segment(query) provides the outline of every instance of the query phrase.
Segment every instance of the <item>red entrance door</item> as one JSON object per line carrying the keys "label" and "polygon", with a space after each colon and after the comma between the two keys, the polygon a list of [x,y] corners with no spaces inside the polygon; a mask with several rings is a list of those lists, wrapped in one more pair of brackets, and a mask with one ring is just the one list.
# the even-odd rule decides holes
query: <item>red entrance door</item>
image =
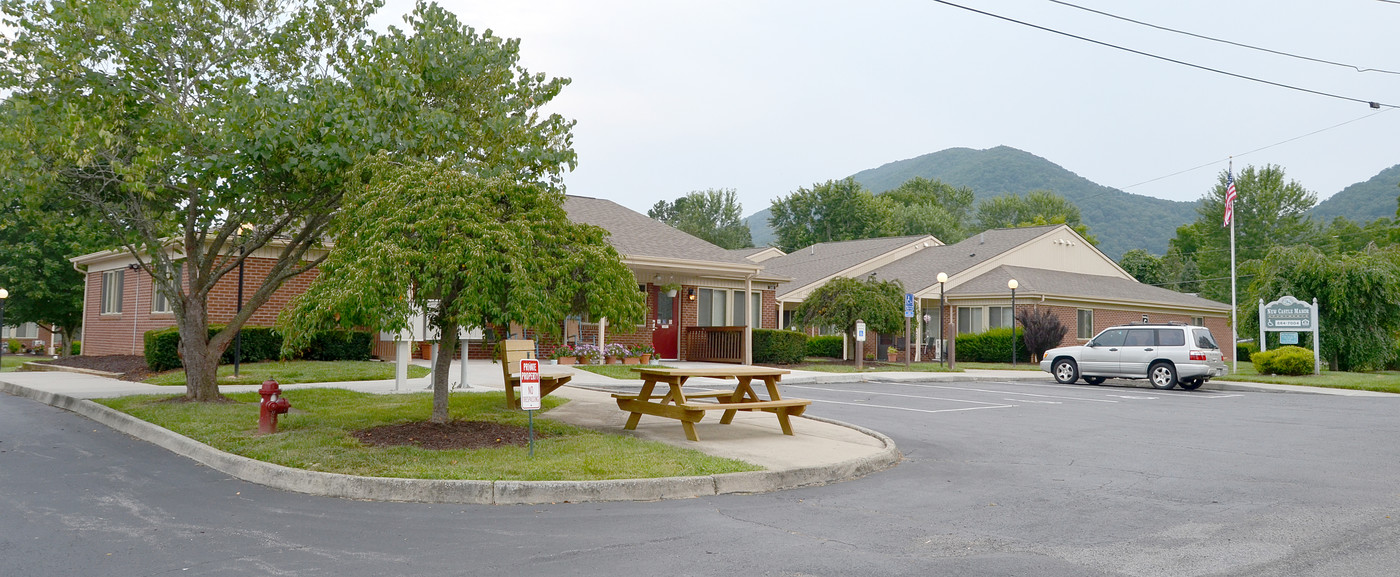
{"label": "red entrance door", "polygon": [[679,298],[675,296],[670,296],[664,291],[658,291],[657,307],[654,313],[656,320],[656,326],[653,332],[653,346],[658,357],[664,359],[678,359],[679,321]]}

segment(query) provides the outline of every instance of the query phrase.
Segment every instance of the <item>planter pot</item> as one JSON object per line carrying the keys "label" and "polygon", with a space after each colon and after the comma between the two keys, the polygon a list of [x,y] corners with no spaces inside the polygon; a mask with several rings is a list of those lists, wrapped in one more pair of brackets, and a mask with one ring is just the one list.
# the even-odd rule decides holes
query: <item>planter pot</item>
{"label": "planter pot", "polygon": [[896,363],[900,362],[899,359],[899,355],[897,354],[888,354],[888,362],[892,363]]}
{"label": "planter pot", "polygon": [[575,364],[575,357],[560,357],[557,361],[558,364],[563,365],[571,365]]}
{"label": "planter pot", "polygon": [[605,359],[606,364],[621,364],[621,358],[616,356],[606,356]]}
{"label": "planter pot", "polygon": [[678,292],[678,290],[671,290],[666,293],[668,297],[673,298],[677,296]]}
{"label": "planter pot", "polygon": [[639,364],[641,358],[637,357],[624,357],[622,360],[624,365],[630,365]]}
{"label": "planter pot", "polygon": [[652,359],[652,354],[644,354],[640,356],[640,364],[650,364]]}
{"label": "planter pot", "polygon": [[585,365],[589,364],[590,359],[586,356],[579,356],[575,359],[578,365]]}

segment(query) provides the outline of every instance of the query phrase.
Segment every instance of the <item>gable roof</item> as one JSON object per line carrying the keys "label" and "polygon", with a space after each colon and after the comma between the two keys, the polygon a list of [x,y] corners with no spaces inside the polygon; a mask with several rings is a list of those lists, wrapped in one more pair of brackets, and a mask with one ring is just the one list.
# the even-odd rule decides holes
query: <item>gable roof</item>
{"label": "gable roof", "polygon": [[929,248],[874,270],[877,278],[902,280],[906,291],[917,293],[937,284],[937,274],[943,272],[952,277],[977,265],[1025,244],[1063,225],[1050,225],[1022,228],[989,230],[952,245],[946,245]]}
{"label": "gable roof", "polygon": [[609,241],[629,266],[645,268],[686,268],[721,275],[728,278],[751,276],[756,280],[767,282],[785,282],[787,277],[771,274],[762,266],[747,259],[742,255],[725,249],[608,200],[570,195],[566,195],[564,208],[570,221],[598,226],[610,232]]}
{"label": "gable roof", "polygon": [[942,243],[930,235],[915,235],[913,236],[887,237],[836,242],[819,243],[782,256],[762,261],[767,271],[793,278],[791,284],[784,288],[786,294],[780,295],[780,299],[836,276],[865,274],[869,269],[862,269],[862,265],[903,249],[926,251]]}
{"label": "gable roof", "polygon": [[1025,267],[1002,265],[978,276],[948,291],[949,296],[970,297],[989,295],[1003,297],[1009,293],[1007,282],[1014,277],[1018,283],[1017,295],[1084,301],[1149,303],[1174,307],[1229,313],[1230,305],[1189,294],[1141,283],[1135,280],[1118,277]]}

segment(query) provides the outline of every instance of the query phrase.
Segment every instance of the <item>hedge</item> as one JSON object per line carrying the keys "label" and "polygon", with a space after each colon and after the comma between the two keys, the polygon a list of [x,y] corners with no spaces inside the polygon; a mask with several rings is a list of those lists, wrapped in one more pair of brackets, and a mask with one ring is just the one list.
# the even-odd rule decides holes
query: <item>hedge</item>
{"label": "hedge", "polygon": [[[373,333],[362,331],[340,331],[321,332],[313,337],[311,345],[298,356],[311,360],[369,360],[372,348]],[[179,340],[178,327],[148,331],[144,339],[144,353],[148,367],[155,372],[181,368],[183,364],[179,355]],[[279,359],[284,338],[271,327],[244,326],[239,361],[250,363]],[[220,358],[220,364],[229,365],[234,363],[235,346],[231,343]],[[210,338],[222,330],[224,326],[213,326],[208,329]]]}
{"label": "hedge", "polygon": [[[1009,362],[1011,358],[1012,328],[998,328],[975,334],[959,334],[956,338],[954,358],[960,362]],[[1029,353],[1022,343],[1017,343],[1017,356],[1023,360],[1029,360]]]}
{"label": "hedge", "polygon": [[1314,356],[1312,350],[1290,345],[1276,349],[1253,354],[1251,361],[1259,374],[1287,375],[1305,375],[1314,373]]}
{"label": "hedge", "polygon": [[820,336],[808,338],[806,342],[806,356],[834,358],[842,358],[843,337],[839,335],[831,336]]}
{"label": "hedge", "polygon": [[302,357],[308,360],[327,361],[338,361],[342,360],[361,361],[370,359],[373,345],[373,333],[365,331],[332,330],[319,333],[313,336],[307,350],[303,352]]}
{"label": "hedge", "polygon": [[808,339],[806,335],[795,331],[766,329],[753,329],[753,362],[758,363],[787,364],[794,364],[802,362],[808,352]]}
{"label": "hedge", "polygon": [[1252,342],[1242,342],[1237,344],[1236,351],[1236,359],[1240,361],[1251,362],[1252,356],[1259,352],[1259,344]]}

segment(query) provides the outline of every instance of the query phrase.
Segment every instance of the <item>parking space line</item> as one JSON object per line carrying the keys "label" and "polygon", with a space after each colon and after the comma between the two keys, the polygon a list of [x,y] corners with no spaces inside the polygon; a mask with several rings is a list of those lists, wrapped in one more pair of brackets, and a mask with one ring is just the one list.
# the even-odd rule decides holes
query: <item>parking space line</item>
{"label": "parking space line", "polygon": [[973,407],[968,407],[948,409],[919,409],[907,407],[891,406],[874,404],[813,399],[814,403],[823,403],[877,408],[926,413],[933,413],[956,412],[989,409],[1012,408],[1018,405],[996,405]]}
{"label": "parking space line", "polygon": [[[975,404],[996,405],[1000,406],[1000,404],[988,402],[946,398],[917,395],[912,395],[882,392],[872,392],[875,394],[889,396],[934,400],[963,403]],[[790,388],[799,388],[809,390],[815,390],[831,392],[854,393],[872,393],[871,391],[846,390],[842,389],[831,389],[801,385],[786,385]]]}
{"label": "parking space line", "polygon": [[999,391],[967,387],[958,387],[943,385],[937,385],[910,383],[892,382],[881,382],[885,384],[892,384],[906,386],[968,391],[995,394],[1008,394],[1053,399],[1061,399],[1091,402],[1112,403],[1120,402],[1114,400],[1086,398],[1080,397],[1070,396],[1048,395],[1036,393],[1013,391]]}

